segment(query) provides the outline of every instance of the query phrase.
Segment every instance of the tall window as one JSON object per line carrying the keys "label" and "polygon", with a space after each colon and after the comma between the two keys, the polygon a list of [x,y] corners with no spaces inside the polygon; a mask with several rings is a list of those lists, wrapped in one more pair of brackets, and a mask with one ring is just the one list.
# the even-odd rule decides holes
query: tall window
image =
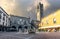
{"label": "tall window", "polygon": [[1,11],[0,9],[0,13],[4,13]]}
{"label": "tall window", "polygon": [[5,20],[5,14],[3,14],[3,20]]}
{"label": "tall window", "polygon": [[0,20],[1,18],[1,13],[0,15]]}
{"label": "tall window", "polygon": [[5,17],[3,17],[3,20],[5,20]]}
{"label": "tall window", "polygon": [[2,15],[5,16],[5,14]]}
{"label": "tall window", "polygon": [[2,11],[0,9],[0,18],[1,20],[1,15]]}
{"label": "tall window", "polygon": [[26,25],[26,21],[24,21],[24,25]]}
{"label": "tall window", "polygon": [[46,20],[47,25],[48,24],[48,20]]}
{"label": "tall window", "polygon": [[4,23],[3,21],[3,25],[4,27]]}
{"label": "tall window", "polygon": [[56,23],[56,19],[54,18],[53,17],[53,22]]}

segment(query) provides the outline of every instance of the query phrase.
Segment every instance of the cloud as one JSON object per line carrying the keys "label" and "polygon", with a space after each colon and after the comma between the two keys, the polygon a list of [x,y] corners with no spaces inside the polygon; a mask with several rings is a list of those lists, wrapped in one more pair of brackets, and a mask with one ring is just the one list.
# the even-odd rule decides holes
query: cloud
{"label": "cloud", "polygon": [[47,0],[49,4],[49,5],[44,12],[44,16],[47,16],[51,14],[60,9],[60,0]]}
{"label": "cloud", "polygon": [[26,10],[30,7],[32,8],[34,0],[0,0],[0,6],[3,7],[4,10],[9,14],[18,15],[19,16],[23,16],[27,17],[31,15],[28,13],[31,13]]}
{"label": "cloud", "polygon": [[32,19],[36,19],[36,6],[37,6],[39,2],[43,3],[44,7],[44,16],[47,16],[53,12],[54,12],[59,9],[60,9],[60,0],[0,0],[0,6],[2,6],[7,13],[10,14],[21,16],[25,16],[26,17],[31,16]]}
{"label": "cloud", "polygon": [[13,0],[0,0],[0,6],[3,7],[6,12],[8,12],[9,15],[13,10],[15,7],[14,8],[15,4],[15,1]]}

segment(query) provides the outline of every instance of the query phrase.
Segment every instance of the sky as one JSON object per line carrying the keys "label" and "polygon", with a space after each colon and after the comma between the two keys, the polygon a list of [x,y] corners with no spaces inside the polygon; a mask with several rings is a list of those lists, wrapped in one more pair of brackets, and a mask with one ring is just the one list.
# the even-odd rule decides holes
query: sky
{"label": "sky", "polygon": [[28,17],[29,17],[30,15],[31,19],[36,19],[36,7],[40,1],[44,6],[44,9],[43,7],[44,11],[44,16],[46,16],[54,12],[55,12],[55,11],[60,9],[60,0],[0,0],[0,5],[10,16],[10,14],[19,16]]}

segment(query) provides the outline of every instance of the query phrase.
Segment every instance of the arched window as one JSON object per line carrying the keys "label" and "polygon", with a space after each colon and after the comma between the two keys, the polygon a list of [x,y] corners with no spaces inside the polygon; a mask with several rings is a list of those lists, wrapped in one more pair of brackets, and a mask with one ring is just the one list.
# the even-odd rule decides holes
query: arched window
{"label": "arched window", "polygon": [[48,24],[48,20],[46,20],[47,25]]}
{"label": "arched window", "polygon": [[56,18],[53,18],[53,23],[56,23]]}
{"label": "arched window", "polygon": [[25,30],[26,29],[29,27],[25,26]]}

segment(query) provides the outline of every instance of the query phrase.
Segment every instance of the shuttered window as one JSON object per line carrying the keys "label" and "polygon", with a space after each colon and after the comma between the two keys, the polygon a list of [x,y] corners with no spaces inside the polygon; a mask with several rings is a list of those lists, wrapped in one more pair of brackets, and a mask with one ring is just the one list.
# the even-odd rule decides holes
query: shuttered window
{"label": "shuttered window", "polygon": [[1,13],[0,15],[0,20],[1,18]]}

